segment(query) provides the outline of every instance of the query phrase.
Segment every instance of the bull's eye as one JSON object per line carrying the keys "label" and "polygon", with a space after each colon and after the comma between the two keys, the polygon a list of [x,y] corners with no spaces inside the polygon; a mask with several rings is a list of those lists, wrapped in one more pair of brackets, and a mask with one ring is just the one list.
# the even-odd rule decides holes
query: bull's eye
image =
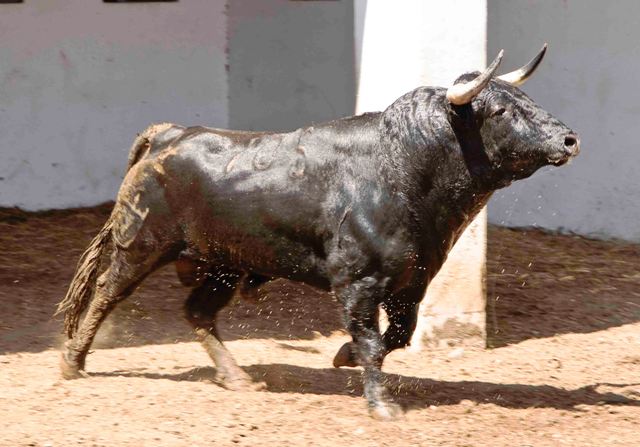
{"label": "bull's eye", "polygon": [[499,116],[503,115],[506,111],[506,108],[502,107],[500,107],[492,112],[490,116],[492,117]]}

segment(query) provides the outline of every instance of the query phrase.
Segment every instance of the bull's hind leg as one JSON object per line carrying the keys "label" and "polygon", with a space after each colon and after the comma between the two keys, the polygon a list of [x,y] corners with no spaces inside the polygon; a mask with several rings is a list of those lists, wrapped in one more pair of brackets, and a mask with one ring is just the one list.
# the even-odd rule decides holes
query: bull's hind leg
{"label": "bull's hind leg", "polygon": [[249,375],[238,366],[231,354],[222,343],[217,332],[215,318],[217,314],[232,298],[236,287],[241,277],[239,273],[223,270],[215,270],[209,274],[202,284],[193,290],[185,304],[186,317],[193,327],[200,341],[216,365],[218,375],[224,387],[233,390],[251,390],[264,388],[263,384],[254,383]]}
{"label": "bull's hind leg", "polygon": [[138,255],[134,258],[130,252],[115,248],[108,268],[97,280],[94,297],[80,326],[72,338],[65,343],[65,349],[62,355],[61,365],[61,371],[64,378],[71,379],[86,376],[84,371],[86,357],[95,336],[100,325],[117,304],[129,296],[140,282],[158,265],[157,261],[159,257],[147,257],[142,261]]}

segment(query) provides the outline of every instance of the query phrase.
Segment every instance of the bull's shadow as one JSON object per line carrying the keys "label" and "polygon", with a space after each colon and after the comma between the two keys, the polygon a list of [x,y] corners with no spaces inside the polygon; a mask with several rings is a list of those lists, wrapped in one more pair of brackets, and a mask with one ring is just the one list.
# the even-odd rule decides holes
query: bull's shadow
{"label": "bull's shadow", "polygon": [[[400,405],[406,409],[458,404],[465,399],[480,404],[493,404],[508,408],[524,408],[541,407],[579,411],[578,405],[597,405],[610,404],[630,406],[640,406],[640,400],[609,391],[603,392],[597,391],[600,386],[616,389],[640,385],[636,384],[594,384],[571,390],[547,385],[504,384],[478,381],[446,381],[412,377],[395,374],[386,374],[386,385]],[[268,392],[326,395],[343,395],[359,397],[363,394],[360,369],[313,368],[284,364],[263,364],[244,367],[254,380],[266,383]],[[114,376],[139,377],[180,381],[209,381],[217,383],[215,367],[201,367],[174,374],[141,372],[133,370],[96,373],[90,374],[97,376]]]}

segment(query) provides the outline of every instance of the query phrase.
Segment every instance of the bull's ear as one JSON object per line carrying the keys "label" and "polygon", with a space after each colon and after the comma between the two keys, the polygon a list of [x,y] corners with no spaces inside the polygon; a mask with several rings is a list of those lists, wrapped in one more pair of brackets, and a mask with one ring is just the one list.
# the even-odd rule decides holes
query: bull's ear
{"label": "bull's ear", "polygon": [[487,85],[493,76],[501,61],[503,56],[504,50],[501,50],[498,55],[486,70],[470,82],[464,83],[459,83],[452,86],[447,89],[446,97],[452,104],[461,105],[470,103]]}
{"label": "bull's ear", "polygon": [[542,48],[536,56],[524,66],[514,71],[497,77],[497,78],[514,86],[520,86],[528,80],[535,71],[545,55],[547,48],[547,43],[545,43]]}

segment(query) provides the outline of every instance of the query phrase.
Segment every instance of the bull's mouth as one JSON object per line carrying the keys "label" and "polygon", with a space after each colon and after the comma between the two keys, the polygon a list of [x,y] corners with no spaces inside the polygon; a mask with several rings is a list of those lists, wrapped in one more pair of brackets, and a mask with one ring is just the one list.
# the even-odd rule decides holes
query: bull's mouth
{"label": "bull's mouth", "polygon": [[580,153],[580,141],[576,134],[572,133],[565,137],[564,142],[564,147],[562,151],[558,151],[554,153],[554,155],[547,158],[548,163],[555,166],[561,166],[567,163]]}
{"label": "bull's mouth", "polygon": [[552,165],[558,167],[558,166],[562,166],[568,163],[572,157],[573,156],[567,156],[557,159],[548,158],[548,162]]}
{"label": "bull's mouth", "polygon": [[566,164],[572,160],[577,154],[577,152],[569,154],[565,153],[564,153],[558,156],[552,157],[547,157],[547,162],[552,165],[555,166],[562,166]]}

